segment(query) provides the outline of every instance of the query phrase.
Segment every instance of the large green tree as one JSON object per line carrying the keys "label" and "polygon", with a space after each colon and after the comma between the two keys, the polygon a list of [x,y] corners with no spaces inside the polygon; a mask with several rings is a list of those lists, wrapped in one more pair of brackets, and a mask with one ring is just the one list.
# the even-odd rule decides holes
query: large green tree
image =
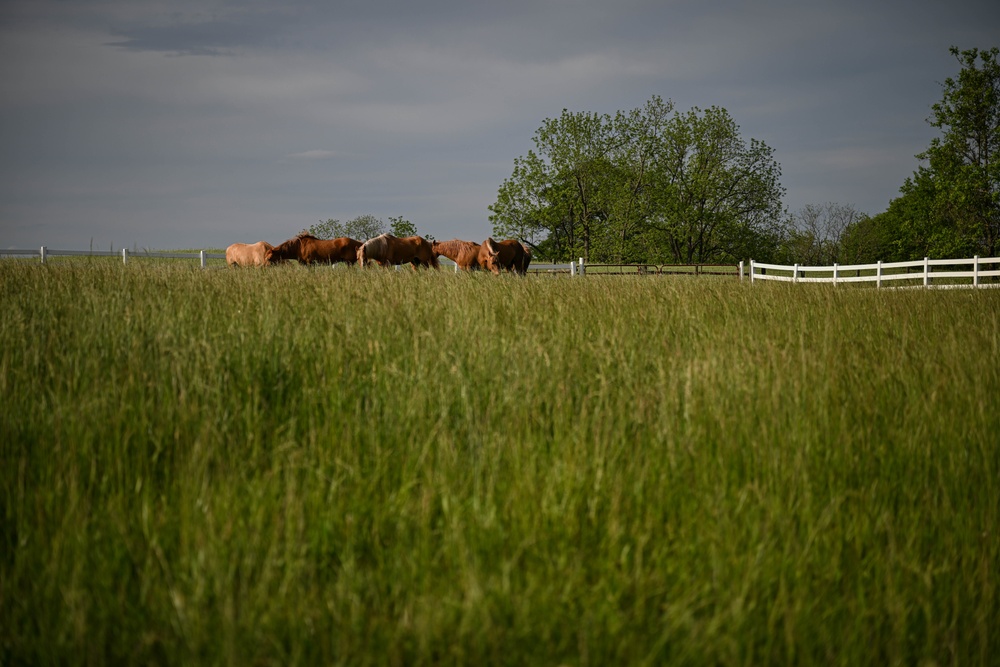
{"label": "large green tree", "polygon": [[996,256],[1000,250],[1000,79],[999,48],[961,50],[953,46],[950,51],[961,67],[958,76],[944,80],[942,99],[933,105],[929,123],[943,132],[917,158],[924,161],[900,189],[901,196],[891,201],[888,210],[848,230],[844,243],[862,251],[861,261],[918,259],[923,257],[956,258],[972,255]]}
{"label": "large green tree", "polygon": [[737,260],[749,256],[760,236],[769,236],[780,225],[784,190],[780,184],[780,167],[773,157],[773,149],[753,138],[748,144],[740,135],[738,126],[723,108],[713,107],[705,111],[695,109],[672,118],[666,129],[663,153],[659,157],[652,190],[656,205],[654,215],[649,216],[648,235],[652,242],[650,250],[668,248],[669,255],[663,258],[687,263]]}
{"label": "large green tree", "polygon": [[930,124],[944,132],[941,137],[933,139],[929,149],[916,157],[928,160],[930,176],[933,182],[933,212],[953,228],[957,246],[973,245],[979,253],[996,256],[1000,239],[1000,76],[999,49],[959,51],[955,46],[949,52],[958,59],[961,69],[957,78],[946,78],[942,100],[934,105]]}
{"label": "large green tree", "polygon": [[558,119],[546,119],[533,138],[535,149],[516,159],[512,176],[501,185],[490,218],[496,235],[517,237],[536,244],[545,255],[559,259],[580,255],[591,261],[642,262],[704,262],[733,260],[759,254],[774,244],[782,209],[779,167],[770,148],[757,140],[744,141],[730,115],[722,108],[676,113],[672,103],[655,96],[641,108],[613,116],[563,111]]}
{"label": "large green tree", "polygon": [[612,205],[611,198],[616,195],[612,183],[614,135],[608,116],[588,113],[572,113],[565,110],[558,119],[546,119],[533,138],[537,151],[529,151],[527,156],[516,158],[513,175],[501,186],[496,203],[490,207],[495,236],[515,237],[534,242],[545,240],[545,253],[551,256],[567,257],[579,254],[589,258]]}

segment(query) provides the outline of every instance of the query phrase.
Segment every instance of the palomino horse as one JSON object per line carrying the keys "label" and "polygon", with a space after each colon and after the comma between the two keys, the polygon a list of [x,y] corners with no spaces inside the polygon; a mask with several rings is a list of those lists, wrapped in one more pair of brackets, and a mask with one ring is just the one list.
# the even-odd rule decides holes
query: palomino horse
{"label": "palomino horse", "polygon": [[267,256],[268,262],[273,262],[282,259],[295,259],[306,264],[344,262],[352,266],[357,260],[357,250],[361,247],[361,242],[348,237],[342,237],[330,240],[319,239],[309,233],[303,233],[284,242],[270,250]]}
{"label": "palomino horse", "polygon": [[397,265],[409,262],[415,270],[417,266],[432,267],[439,270],[440,265],[431,243],[422,237],[416,236],[401,238],[386,233],[366,241],[357,249],[357,260],[362,268],[370,261],[375,261],[382,266]]}
{"label": "palomino horse", "polygon": [[267,254],[274,246],[264,241],[259,241],[252,244],[238,243],[234,243],[227,247],[225,254],[226,260],[228,266],[264,266],[269,263]]}
{"label": "palomino horse", "polygon": [[432,249],[436,256],[444,256],[454,261],[462,270],[477,270],[481,268],[478,257],[480,252],[480,244],[468,241],[457,239],[442,242],[434,241],[432,244]]}
{"label": "palomino horse", "polygon": [[506,240],[498,242],[489,237],[481,246],[478,258],[479,263],[488,270],[495,274],[499,274],[501,269],[509,272],[514,271],[521,275],[526,274],[532,256],[530,250],[517,240]]}

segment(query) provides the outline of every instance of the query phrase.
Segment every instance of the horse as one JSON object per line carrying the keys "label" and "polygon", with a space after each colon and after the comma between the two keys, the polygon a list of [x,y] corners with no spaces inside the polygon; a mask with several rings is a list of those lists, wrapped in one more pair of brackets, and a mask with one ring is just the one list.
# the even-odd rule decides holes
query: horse
{"label": "horse", "polygon": [[468,241],[457,239],[442,242],[434,241],[432,244],[432,249],[436,256],[444,256],[454,261],[462,270],[477,270],[481,268],[479,261],[480,244]]}
{"label": "horse", "polygon": [[490,237],[481,245],[478,257],[479,264],[498,276],[502,269],[509,272],[514,272],[525,276],[532,257],[531,250],[517,240],[510,239],[497,242]]}
{"label": "horse", "polygon": [[295,259],[308,265],[318,262],[334,264],[340,261],[352,266],[357,260],[357,250],[361,246],[361,242],[348,237],[344,237],[328,240],[320,239],[308,233],[302,233],[297,236],[282,243],[270,250],[267,256],[267,261],[272,262],[283,259]]}
{"label": "horse", "polygon": [[271,244],[264,241],[259,241],[253,244],[239,243],[234,243],[228,246],[225,253],[227,265],[231,267],[240,266],[265,266],[270,263],[266,254],[274,247]]}
{"label": "horse", "polygon": [[391,265],[400,265],[404,263],[410,263],[416,271],[417,266],[440,268],[440,264],[430,241],[418,236],[399,238],[388,233],[366,240],[357,250],[357,260],[362,268],[369,262],[374,261],[384,267]]}

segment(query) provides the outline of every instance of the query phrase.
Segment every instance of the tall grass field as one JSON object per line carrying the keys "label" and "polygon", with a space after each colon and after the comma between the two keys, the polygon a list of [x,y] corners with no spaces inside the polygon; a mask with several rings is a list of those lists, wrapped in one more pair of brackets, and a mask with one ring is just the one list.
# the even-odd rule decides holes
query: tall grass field
{"label": "tall grass field", "polygon": [[438,665],[986,665],[1000,660],[1000,290],[904,290],[740,283],[736,278],[627,276],[555,277],[291,267],[203,270],[180,264],[71,261],[44,265],[0,262],[0,665]]}

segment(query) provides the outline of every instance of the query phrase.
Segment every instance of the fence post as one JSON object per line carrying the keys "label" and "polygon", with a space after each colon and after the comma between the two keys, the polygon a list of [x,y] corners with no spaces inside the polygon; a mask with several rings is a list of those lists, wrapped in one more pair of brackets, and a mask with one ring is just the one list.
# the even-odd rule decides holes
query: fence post
{"label": "fence post", "polygon": [[40,260],[41,264],[46,264],[47,250],[46,246],[41,246],[40,249]]}
{"label": "fence post", "polygon": [[575,274],[575,263],[571,261],[569,265],[570,275],[571,277],[576,275]]}
{"label": "fence post", "polygon": [[973,265],[973,286],[978,288],[979,284],[979,256],[975,254]]}
{"label": "fence post", "polygon": [[838,263],[834,263],[833,268],[833,284],[836,286],[838,282],[838,270],[839,266]]}
{"label": "fence post", "polygon": [[754,282],[754,275],[755,271],[754,266],[754,261],[755,260],[751,259],[749,265],[749,280],[752,285]]}
{"label": "fence post", "polygon": [[743,282],[744,261],[740,259],[739,266],[739,278],[740,282]]}
{"label": "fence post", "polygon": [[123,248],[122,251],[123,264],[127,264],[128,252],[127,248]]}
{"label": "fence post", "polygon": [[580,257],[579,260],[579,275],[585,275],[585,273],[584,258]]}
{"label": "fence post", "polygon": [[929,261],[928,257],[924,257],[924,265],[923,286],[926,288],[929,284]]}
{"label": "fence post", "polygon": [[882,284],[882,261],[878,259],[877,266],[877,288],[881,288]]}
{"label": "fence post", "polygon": [[798,282],[799,274],[799,267],[800,265],[796,263],[794,266],[793,275],[793,283],[797,283]]}

